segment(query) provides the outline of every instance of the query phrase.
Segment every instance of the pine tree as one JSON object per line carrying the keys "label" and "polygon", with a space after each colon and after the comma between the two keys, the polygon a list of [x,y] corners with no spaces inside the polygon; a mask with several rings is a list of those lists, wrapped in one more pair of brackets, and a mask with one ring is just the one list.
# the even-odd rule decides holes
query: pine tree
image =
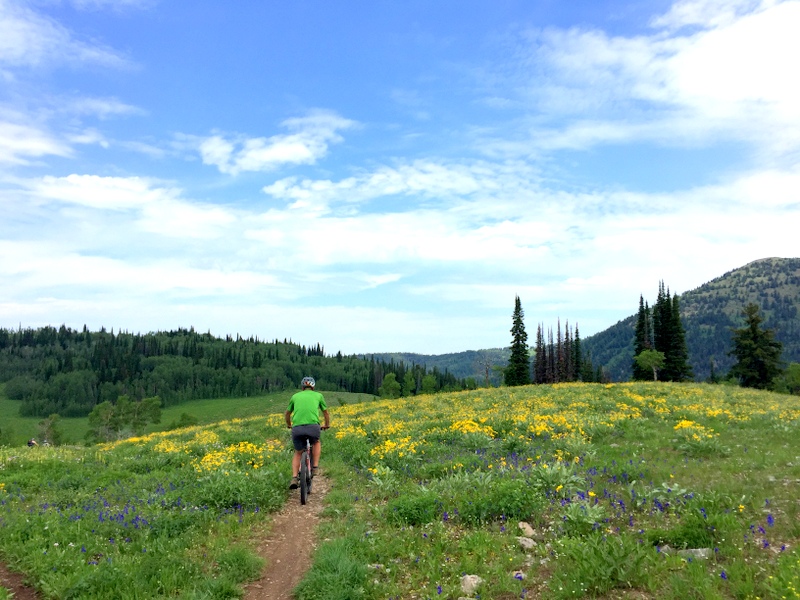
{"label": "pine tree", "polygon": [[665,364],[664,368],[665,374],[664,379],[670,381],[684,381],[693,379],[693,371],[688,362],[688,351],[685,338],[685,334],[680,315],[678,295],[676,294],[672,299],[670,318],[670,324],[668,336],[668,346],[664,352],[665,356]]}
{"label": "pine tree", "polygon": [[634,336],[634,357],[632,368],[634,380],[652,380],[652,370],[645,369],[637,359],[645,350],[654,350],[664,355],[664,365],[658,372],[658,379],[662,381],[685,381],[693,378],[693,372],[688,360],[688,352],[683,325],[681,320],[678,296],[673,296],[661,280],[656,303],[651,310],[640,294],[639,311]]}
{"label": "pine tree", "polygon": [[530,368],[529,351],[527,343],[527,336],[524,325],[524,314],[521,304],[520,298],[516,295],[515,300],[515,307],[512,319],[512,325],[511,332],[512,336],[511,353],[508,365],[505,371],[505,384],[511,386],[525,385],[530,383]]}
{"label": "pine tree", "polygon": [[644,350],[651,349],[653,343],[651,338],[652,326],[652,320],[649,307],[645,301],[642,295],[640,297],[639,308],[635,330],[634,339],[634,359],[632,364],[633,380],[649,380],[652,375],[640,366],[635,357],[641,354]]}
{"label": "pine tree", "polygon": [[566,364],[564,348],[564,341],[562,337],[560,319],[558,319],[557,324],[556,347],[556,380],[559,382],[567,381],[566,370]]}
{"label": "pine tree", "polygon": [[543,329],[541,324],[538,325],[537,330],[535,349],[534,368],[534,383],[541,384],[546,382],[547,362],[547,354],[544,339]]}
{"label": "pine tree", "polygon": [[576,322],[573,343],[573,365],[576,381],[584,381],[583,376],[584,358],[582,352],[581,342],[578,325]]}
{"label": "pine tree", "polygon": [[774,378],[782,374],[781,356],[783,348],[782,343],[776,340],[773,330],[760,327],[763,320],[759,313],[759,307],[753,303],[749,303],[744,309],[742,313],[745,318],[744,327],[733,330],[733,348],[728,354],[735,357],[737,361],[730,370],[729,375],[738,379],[741,386],[762,389],[766,389],[770,387]]}
{"label": "pine tree", "polygon": [[564,345],[565,367],[565,380],[572,382],[576,380],[573,359],[572,337],[569,325],[569,321],[567,321],[565,327]]}

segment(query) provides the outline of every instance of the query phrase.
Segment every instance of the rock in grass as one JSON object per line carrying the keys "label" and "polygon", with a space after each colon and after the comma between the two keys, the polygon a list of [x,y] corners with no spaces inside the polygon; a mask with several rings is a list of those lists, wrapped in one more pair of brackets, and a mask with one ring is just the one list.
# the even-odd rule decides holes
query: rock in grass
{"label": "rock in grass", "polygon": [[469,594],[473,594],[477,589],[483,582],[482,578],[476,575],[464,575],[461,579],[461,589],[463,593]]}
{"label": "rock in grass", "polygon": [[526,522],[519,522],[518,526],[523,536],[530,538],[534,537],[535,533],[531,525]]}
{"label": "rock in grass", "polygon": [[695,560],[706,560],[710,558],[712,551],[710,548],[686,549],[677,550],[672,548],[668,545],[666,545],[659,548],[659,550],[662,554],[669,555],[676,555],[676,554],[682,558]]}
{"label": "rock in grass", "polygon": [[531,550],[537,545],[536,541],[528,537],[518,536],[517,540],[520,544],[525,550]]}
{"label": "rock in grass", "polygon": [[710,548],[700,548],[698,549],[691,549],[681,550],[677,553],[683,558],[686,558],[700,560],[706,560],[710,558],[712,551]]}

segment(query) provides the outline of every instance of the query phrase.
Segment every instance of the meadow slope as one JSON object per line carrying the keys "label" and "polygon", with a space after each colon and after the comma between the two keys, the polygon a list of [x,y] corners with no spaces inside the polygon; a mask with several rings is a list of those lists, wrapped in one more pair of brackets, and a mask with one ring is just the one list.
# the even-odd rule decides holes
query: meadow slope
{"label": "meadow slope", "polygon": [[[296,598],[573,598],[577,597],[698,598],[798,598],[800,587],[800,503],[799,398],[726,386],[632,383],[628,384],[574,384],[491,389],[344,405],[333,408],[333,429],[325,435],[323,465],[331,485],[318,534],[320,541],[310,572],[295,590]],[[286,503],[290,452],[281,413],[147,435],[95,448],[0,449],[0,554],[11,567],[26,574],[45,598],[105,598],[111,589],[132,597],[230,598],[240,595],[246,582],[257,579],[264,565],[256,550],[271,513]],[[464,591],[465,575],[474,575],[475,590]]]}

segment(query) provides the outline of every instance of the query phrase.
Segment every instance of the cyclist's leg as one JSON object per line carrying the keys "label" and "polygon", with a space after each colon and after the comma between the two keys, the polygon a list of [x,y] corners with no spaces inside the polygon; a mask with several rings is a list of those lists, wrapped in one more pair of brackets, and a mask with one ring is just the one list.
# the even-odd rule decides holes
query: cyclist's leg
{"label": "cyclist's leg", "polygon": [[301,457],[304,450],[296,450],[292,458],[292,473],[295,478],[298,474],[300,469]]}
{"label": "cyclist's leg", "polygon": [[293,427],[292,430],[292,443],[295,450],[292,460],[292,480],[290,484],[290,489],[296,489],[298,486],[298,479],[300,468],[301,456],[306,447],[306,435],[299,431],[297,427]]}
{"label": "cyclist's leg", "polygon": [[319,439],[314,442],[312,439],[312,468],[316,469],[319,465],[321,453],[321,442]]}

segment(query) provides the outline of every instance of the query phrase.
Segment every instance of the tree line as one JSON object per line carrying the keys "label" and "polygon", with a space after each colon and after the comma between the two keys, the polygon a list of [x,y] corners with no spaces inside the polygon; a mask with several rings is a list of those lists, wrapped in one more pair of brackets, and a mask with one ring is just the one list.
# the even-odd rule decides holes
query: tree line
{"label": "tree line", "polygon": [[[690,365],[683,324],[681,320],[678,295],[671,296],[668,288],[661,281],[656,302],[651,310],[641,295],[634,338],[633,380],[685,381],[694,379],[693,371]],[[750,301],[742,310],[743,326],[739,328],[731,328],[731,346],[727,353],[735,361],[725,376],[718,374],[712,361],[708,382],[719,383],[726,380],[744,387],[773,390],[793,394],[800,393],[800,365],[792,363],[787,370],[782,360],[783,344],[776,339],[774,330],[763,326],[764,320],[758,305]]]}
{"label": "tree line", "polygon": [[512,340],[508,365],[504,372],[504,383],[510,386],[526,385],[531,383],[546,384],[581,381],[586,382],[604,381],[602,369],[593,367],[590,355],[583,353],[578,325],[572,330],[567,320],[563,334],[559,318],[555,335],[551,327],[546,333],[542,324],[538,324],[535,344],[533,348],[534,355],[532,361],[524,321],[524,314],[519,297],[517,295],[512,318]]}
{"label": "tree line", "polygon": [[662,280],[659,284],[657,299],[652,309],[640,294],[640,298],[634,340],[633,380],[691,381],[694,376],[688,360],[688,352],[683,324],[681,319],[678,295],[672,296]]}
{"label": "tree line", "polygon": [[314,375],[320,389],[378,395],[386,373],[395,373],[409,395],[431,388],[435,391],[464,389],[466,383],[445,371],[355,355],[328,355],[320,344],[308,347],[286,340],[261,341],[257,337],[243,338],[238,335],[219,338],[190,329],[142,334],[124,332],[76,330],[63,325],[57,329],[50,326],[38,328],[0,329],[0,382],[4,382],[7,397],[21,401],[20,415],[45,417],[56,413],[64,417],[85,416],[104,402],[116,403],[122,395],[135,401],[158,396],[165,407],[196,399],[250,396],[296,388],[302,376]]}
{"label": "tree line", "polygon": [[[504,375],[505,384],[510,386],[578,381],[601,381],[605,379],[601,368],[595,369],[589,356],[584,355],[577,324],[573,332],[567,321],[563,336],[559,319],[555,335],[551,327],[546,334],[541,323],[537,330],[532,362],[521,302],[517,295],[512,318],[510,356]],[[681,319],[678,295],[672,295],[662,280],[659,284],[657,299],[652,309],[640,294],[639,307],[634,334],[633,380],[648,380],[680,382],[693,380],[694,376],[689,360],[684,327]],[[732,346],[728,353],[735,361],[727,375],[727,381],[746,387],[752,387],[794,394],[800,393],[800,363],[791,363],[787,369],[782,361],[782,343],[776,339],[774,330],[764,327],[759,307],[752,302],[743,308],[744,327],[731,330]],[[711,382],[720,383],[724,378],[715,374],[712,365]]]}

